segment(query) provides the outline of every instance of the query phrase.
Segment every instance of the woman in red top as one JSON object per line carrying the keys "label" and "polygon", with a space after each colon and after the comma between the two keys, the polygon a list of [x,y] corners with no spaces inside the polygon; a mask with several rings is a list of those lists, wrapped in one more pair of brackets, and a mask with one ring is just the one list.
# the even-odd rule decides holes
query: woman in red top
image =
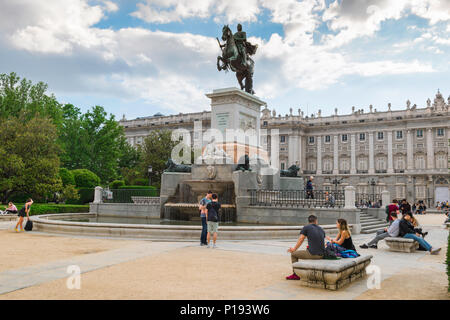
{"label": "woman in red top", "polygon": [[397,203],[398,203],[396,199],[394,199],[391,204],[388,205],[388,217],[389,223],[390,225],[393,221],[391,214],[392,212],[396,212],[397,214],[401,213],[399,211],[399,207]]}

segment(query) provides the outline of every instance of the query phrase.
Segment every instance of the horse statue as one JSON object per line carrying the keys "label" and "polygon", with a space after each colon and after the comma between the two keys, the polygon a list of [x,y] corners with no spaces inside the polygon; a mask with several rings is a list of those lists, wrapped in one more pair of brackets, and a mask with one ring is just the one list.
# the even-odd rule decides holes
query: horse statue
{"label": "horse statue", "polygon": [[[226,42],[223,46],[218,39],[222,52],[222,56],[217,56],[217,67],[218,71],[224,70],[227,71],[231,70],[236,73],[236,77],[242,90],[245,90],[247,93],[254,94],[253,85],[254,61],[248,56],[256,53],[257,45],[253,45],[246,41],[244,43],[245,49],[243,53],[240,53],[232,32],[228,25],[225,25],[222,30],[222,40]],[[242,83],[245,78],[245,85]],[[243,54],[247,56],[243,58]]]}
{"label": "horse statue", "polygon": [[280,176],[283,177],[297,177],[297,174],[300,168],[295,165],[291,165],[287,170],[280,170]]}
{"label": "horse statue", "polygon": [[165,168],[164,172],[191,172],[191,166],[182,164],[178,165],[171,159],[168,159],[167,163],[166,161],[166,170]]}

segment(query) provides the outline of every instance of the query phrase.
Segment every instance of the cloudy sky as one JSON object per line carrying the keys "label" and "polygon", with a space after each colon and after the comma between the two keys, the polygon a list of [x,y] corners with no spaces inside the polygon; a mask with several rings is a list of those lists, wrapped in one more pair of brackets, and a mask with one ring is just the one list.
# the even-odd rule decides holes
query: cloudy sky
{"label": "cloudy sky", "polygon": [[368,109],[369,103],[379,110],[385,110],[390,101],[395,109],[404,108],[407,99],[423,108],[428,97],[433,98],[438,88],[447,97],[450,93],[450,0],[156,0],[0,0],[0,73],[14,72],[33,81],[44,81],[60,101],[73,103],[85,111],[93,105],[101,105],[120,118],[124,113],[128,119],[151,115],[157,112],[168,114],[209,110],[209,102],[204,94],[218,88],[238,86],[233,73],[217,72],[216,57],[220,52],[215,37],[220,37],[222,26],[227,23],[235,31],[237,23],[241,23],[250,41],[259,45],[255,60],[254,86],[257,95],[268,103],[269,108],[285,115],[292,107],[295,111],[299,108],[310,114],[321,108],[324,115],[333,113],[337,106],[340,114],[349,113],[352,107]]}

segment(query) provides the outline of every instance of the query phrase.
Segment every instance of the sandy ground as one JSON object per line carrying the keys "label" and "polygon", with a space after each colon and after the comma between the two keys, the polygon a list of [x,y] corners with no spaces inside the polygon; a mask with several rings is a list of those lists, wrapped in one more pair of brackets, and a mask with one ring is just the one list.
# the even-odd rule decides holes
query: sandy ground
{"label": "sandy ground", "polygon": [[[66,279],[57,280],[1,295],[0,299],[320,299],[347,298],[354,288],[343,289],[337,293],[316,289],[301,287],[297,281],[287,281],[283,278],[292,272],[289,257],[280,255],[205,248],[186,243],[186,247],[175,249],[81,274],[81,290],[67,290]],[[63,237],[29,233],[18,234],[8,230],[0,230],[0,240],[2,247],[0,254],[0,271],[38,264],[74,256],[110,250],[143,242],[137,241]],[[437,256],[425,255],[419,260],[432,267],[404,269],[381,282],[381,290],[370,290],[354,295],[355,299],[449,299],[447,288],[447,274],[435,266],[444,264],[446,248],[442,248],[441,254]],[[422,226],[441,225],[446,218],[442,215],[417,216]],[[286,243],[287,248],[291,243]]]}
{"label": "sandy ground", "polygon": [[[250,299],[253,291],[266,287],[283,280],[283,276],[289,274],[292,270],[286,260],[276,255],[268,255],[236,252],[196,247],[186,247],[147,258],[125,263],[83,274],[80,290],[67,290],[65,279],[54,281],[41,285],[2,295],[0,299],[240,299]],[[257,270],[252,268],[255,264],[259,264]]]}
{"label": "sandy ground", "polygon": [[48,262],[67,258],[75,256],[110,250],[134,244],[137,241],[116,240],[79,238],[75,238],[55,236],[23,232],[17,233],[13,230],[0,230],[0,241],[1,245],[0,256],[0,272],[4,271]]}

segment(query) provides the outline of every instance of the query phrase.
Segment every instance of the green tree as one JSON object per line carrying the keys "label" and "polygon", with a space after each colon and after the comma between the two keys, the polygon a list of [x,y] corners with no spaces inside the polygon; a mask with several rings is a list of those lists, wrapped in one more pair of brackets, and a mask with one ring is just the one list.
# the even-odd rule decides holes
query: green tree
{"label": "green tree", "polygon": [[62,181],[62,183],[64,187],[70,185],[75,186],[75,181],[74,176],[72,172],[65,168],[60,168],[59,171],[59,175]]}
{"label": "green tree", "polygon": [[[105,183],[115,180],[119,176],[120,161],[126,163],[131,160],[127,160],[129,150],[124,144],[125,139],[123,129],[115,119],[114,115],[110,114],[109,117],[102,106],[96,106],[84,114],[81,114],[80,110],[72,105],[66,105],[63,107],[64,113],[64,118],[60,140],[64,153],[62,156],[62,162],[65,167],[71,169],[79,169],[83,168],[88,169],[100,177],[101,181]],[[131,155],[130,159],[135,156]]]}
{"label": "green tree", "polygon": [[0,119],[7,119],[11,117],[25,116],[21,119],[28,121],[36,116],[52,119],[53,124],[60,128],[62,123],[63,115],[61,106],[54,95],[47,95],[46,92],[48,87],[45,83],[41,82],[34,84],[30,81],[26,79],[22,79],[13,72],[9,74],[0,74]]}
{"label": "green tree", "polygon": [[78,188],[93,188],[99,185],[100,183],[100,179],[96,174],[91,171],[87,169],[76,169],[72,171],[75,181],[75,186]]}
{"label": "green tree", "polygon": [[141,151],[142,152],[141,156],[140,171],[142,176],[148,177],[148,167],[152,165],[152,184],[160,188],[161,176],[166,167],[166,163],[169,158],[171,158],[171,152],[176,143],[171,140],[171,131],[165,130],[156,130],[151,132],[144,140]]}
{"label": "green tree", "polygon": [[57,191],[62,189],[62,183],[59,174],[59,159],[58,155],[60,150],[56,143],[57,137],[57,131],[51,120],[47,118],[35,118],[27,122],[22,118],[11,118],[3,123],[0,127],[0,140],[2,143],[0,146],[0,192],[2,196],[2,201],[6,201],[10,197],[18,193],[22,193],[29,194],[38,199],[44,199],[53,195]]}

